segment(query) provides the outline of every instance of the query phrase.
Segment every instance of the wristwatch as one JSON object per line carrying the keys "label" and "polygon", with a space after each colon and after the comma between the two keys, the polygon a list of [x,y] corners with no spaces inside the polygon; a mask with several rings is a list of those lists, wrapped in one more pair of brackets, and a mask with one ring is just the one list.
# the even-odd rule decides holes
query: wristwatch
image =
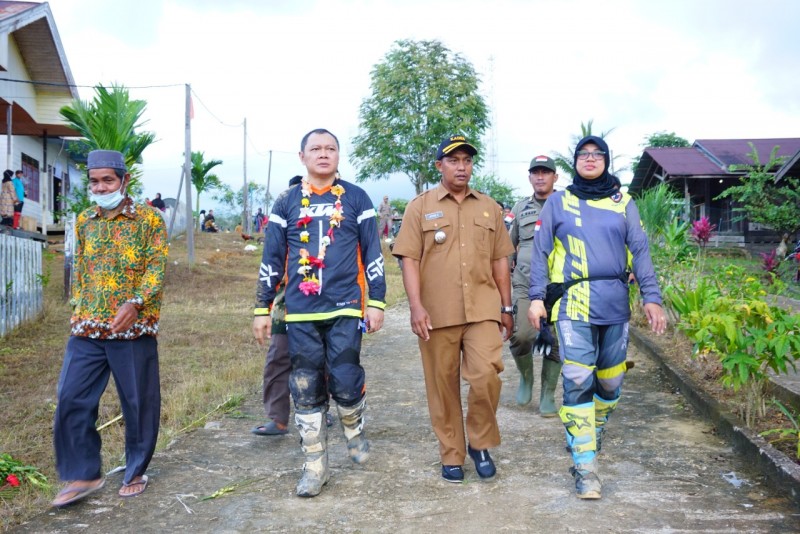
{"label": "wristwatch", "polygon": [[501,306],[501,313],[510,314],[514,314],[515,311],[513,306]]}

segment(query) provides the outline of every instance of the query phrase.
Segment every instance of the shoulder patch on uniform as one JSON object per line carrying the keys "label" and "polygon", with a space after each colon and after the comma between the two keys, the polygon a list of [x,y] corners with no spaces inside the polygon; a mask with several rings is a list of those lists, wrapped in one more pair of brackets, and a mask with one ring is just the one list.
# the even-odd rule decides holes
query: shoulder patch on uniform
{"label": "shoulder patch on uniform", "polygon": [[623,196],[621,192],[618,191],[613,195],[610,197],[613,202],[618,203],[622,200]]}
{"label": "shoulder patch on uniform", "polygon": [[428,220],[434,220],[440,218],[444,216],[442,211],[436,211],[438,212],[434,212],[425,214],[425,219]]}
{"label": "shoulder patch on uniform", "polygon": [[537,220],[534,227],[534,231],[537,232],[540,230],[540,227],[542,223],[541,220]]}

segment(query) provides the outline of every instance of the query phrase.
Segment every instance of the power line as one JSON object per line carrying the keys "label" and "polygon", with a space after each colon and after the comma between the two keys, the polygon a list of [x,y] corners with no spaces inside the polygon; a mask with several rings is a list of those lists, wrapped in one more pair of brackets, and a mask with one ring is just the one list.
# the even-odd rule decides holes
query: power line
{"label": "power line", "polygon": [[207,112],[216,120],[221,124],[227,127],[239,127],[243,126],[243,123],[231,124],[225,122],[220,119],[216,116],[202,100],[192,88],[191,93],[198,101]]}
{"label": "power line", "polygon": [[[0,81],[3,81],[15,83],[21,83],[33,85],[38,85],[59,87],[87,88],[92,89],[102,85],[103,84],[89,85],[65,84],[66,83],[46,82],[14,79],[8,78],[0,78]],[[186,84],[169,84],[165,85],[135,86],[122,86],[127,89],[154,89],[178,87],[184,86]]]}

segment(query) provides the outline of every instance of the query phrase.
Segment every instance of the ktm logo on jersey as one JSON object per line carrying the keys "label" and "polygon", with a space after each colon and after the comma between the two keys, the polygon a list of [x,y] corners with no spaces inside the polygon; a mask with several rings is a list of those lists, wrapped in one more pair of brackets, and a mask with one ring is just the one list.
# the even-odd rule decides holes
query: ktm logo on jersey
{"label": "ktm logo on jersey", "polygon": [[322,217],[329,217],[333,214],[334,208],[334,204],[315,204],[309,206],[306,210],[307,215],[313,218]]}

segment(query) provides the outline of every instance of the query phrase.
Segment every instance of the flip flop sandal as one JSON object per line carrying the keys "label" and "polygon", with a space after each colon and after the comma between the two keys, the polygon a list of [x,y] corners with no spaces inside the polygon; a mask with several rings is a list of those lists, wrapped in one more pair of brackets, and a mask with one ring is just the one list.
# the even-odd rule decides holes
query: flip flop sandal
{"label": "flip flop sandal", "polygon": [[[136,496],[142,494],[145,490],[148,484],[148,475],[142,475],[141,480],[136,482],[126,483],[123,482],[123,486],[119,491],[119,496],[124,498]],[[125,488],[140,485],[143,487],[139,490],[131,493],[124,493],[121,491]]]}
{"label": "flip flop sandal", "polygon": [[284,435],[289,433],[289,428],[280,429],[274,421],[270,421],[263,425],[257,426],[251,429],[251,431],[253,434],[265,436],[270,435]]}
{"label": "flip flop sandal", "polygon": [[[62,489],[58,494],[55,500],[53,500],[51,504],[55,507],[61,507],[78,501],[87,497],[103,488],[106,479],[102,479],[97,485],[77,486],[68,486]],[[73,496],[62,500],[62,498],[71,494]]]}

